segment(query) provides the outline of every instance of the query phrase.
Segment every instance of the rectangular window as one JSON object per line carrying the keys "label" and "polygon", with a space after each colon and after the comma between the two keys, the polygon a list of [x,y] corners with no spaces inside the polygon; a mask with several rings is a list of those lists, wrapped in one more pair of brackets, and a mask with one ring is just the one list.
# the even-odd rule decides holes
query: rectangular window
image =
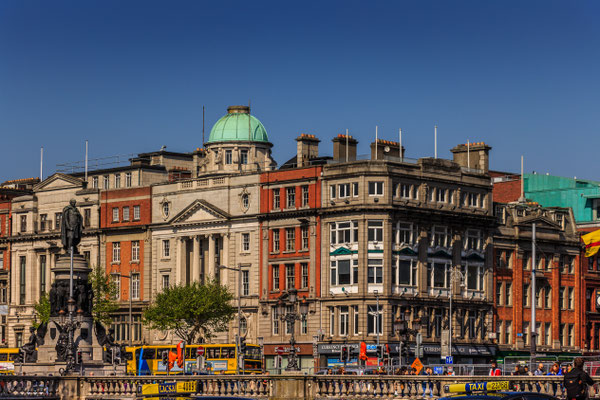
{"label": "rectangular window", "polygon": [[125,186],[129,188],[130,187],[132,186],[132,174],[131,172],[127,172],[125,175]]}
{"label": "rectangular window", "polygon": [[545,323],[544,326],[544,345],[549,346],[552,344],[551,331],[551,323]]}
{"label": "rectangular window", "polygon": [[407,244],[411,245],[416,243],[417,237],[417,229],[415,225],[410,223],[397,222],[397,230],[398,236],[396,239],[396,244],[400,245]]}
{"label": "rectangular window", "polygon": [[112,261],[113,263],[117,263],[120,262],[120,242],[113,242],[112,251]]}
{"label": "rectangular window", "polygon": [[131,261],[134,262],[139,262],[140,258],[140,241],[132,241],[131,244]]}
{"label": "rectangular window", "polygon": [[91,225],[91,209],[89,208],[85,208],[84,210],[84,214],[83,219],[84,227],[89,228]]}
{"label": "rectangular window", "polygon": [[119,208],[115,207],[113,208],[112,209],[112,222],[118,222],[119,220]]}
{"label": "rectangular window", "polygon": [[295,228],[286,228],[286,251],[295,251]]}
{"label": "rectangular window", "polygon": [[225,150],[225,164],[229,164],[228,165],[233,163],[233,159],[232,150]]}
{"label": "rectangular window", "polygon": [[358,221],[346,221],[344,222],[337,222],[331,223],[330,228],[331,238],[330,236],[330,241],[332,245],[337,244],[345,244],[356,243],[358,240]]}
{"label": "rectangular window", "polygon": [[347,306],[341,306],[339,307],[340,319],[340,326],[339,328],[340,336],[347,336],[349,331],[349,307]]}
{"label": "rectangular window", "polygon": [[2,251],[0,251],[0,269],[4,269],[4,252]]}
{"label": "rectangular window", "polygon": [[112,274],[114,275],[111,275],[113,283],[116,288],[115,293],[115,297],[113,297],[117,300],[120,299],[121,291],[121,276],[117,274]]}
{"label": "rectangular window", "polygon": [[240,164],[246,165],[247,163],[248,165],[248,150],[244,150],[246,149],[240,151]]}
{"label": "rectangular window", "polygon": [[512,321],[505,321],[505,344],[512,344]]}
{"label": "rectangular window", "polygon": [[47,214],[40,214],[40,219],[39,228],[41,232],[45,231],[47,227]]}
{"label": "rectangular window", "polygon": [[308,288],[308,283],[309,279],[308,274],[308,264],[306,263],[301,263],[301,288],[305,289]]}
{"label": "rectangular window", "polygon": [[335,199],[336,197],[336,186],[334,185],[330,185],[330,197],[331,199]]}
{"label": "rectangular window", "polygon": [[109,189],[109,177],[108,175],[104,175],[103,178],[103,188],[105,189]]}
{"label": "rectangular window", "polygon": [[358,306],[352,306],[353,312],[353,334],[355,335],[359,335],[359,311]]}
{"label": "rectangular window", "polygon": [[279,274],[280,266],[278,265],[272,265],[272,281],[273,291],[279,291],[280,289],[280,272]]}
{"label": "rectangular window", "polygon": [[304,250],[308,250],[309,246],[309,230],[307,226],[302,226],[304,227],[301,227],[302,249]]}
{"label": "rectangular window", "polygon": [[280,319],[277,306],[276,306],[272,308],[272,329],[273,335],[279,335],[280,328],[279,330]]}
{"label": "rectangular window", "polygon": [[354,284],[358,283],[356,278],[358,277],[351,274],[350,266],[351,260],[349,259],[341,259],[335,260],[335,259],[331,261],[331,286],[341,285],[345,285]]}
{"label": "rectangular window", "polygon": [[523,330],[522,333],[523,343],[524,341],[525,345],[529,345],[530,331],[529,322],[523,322],[522,329]]}
{"label": "rectangular window", "polygon": [[501,282],[497,282],[496,285],[496,301],[497,305],[502,305],[502,284]]}
{"label": "rectangular window", "polygon": [[481,250],[482,246],[482,238],[481,231],[477,229],[467,229],[466,232],[465,249]]}
{"label": "rectangular window", "polygon": [[566,288],[561,286],[559,292],[559,305],[560,309],[565,309],[565,298]]}
{"label": "rectangular window", "polygon": [[308,322],[306,317],[305,317],[303,318],[302,318],[300,322],[301,322],[301,334],[304,335],[308,334]]}
{"label": "rectangular window", "polygon": [[165,258],[170,258],[170,240],[168,239],[164,239],[166,240],[162,240],[162,257]]}
{"label": "rectangular window", "polygon": [[19,303],[20,305],[24,305],[26,300],[26,284],[27,280],[26,273],[26,257],[24,256],[19,256],[20,274],[19,281],[20,285],[19,298]]}
{"label": "rectangular window", "polygon": [[568,308],[569,310],[573,310],[574,308],[574,289],[573,287],[569,287],[568,290]]}
{"label": "rectangular window", "polygon": [[55,230],[59,230],[61,229],[62,213],[58,212],[60,213],[55,213]]}
{"label": "rectangular window", "polygon": [[432,228],[431,243],[431,247],[439,247],[437,246],[445,247],[449,247],[449,239],[448,228],[444,226],[435,226]]}
{"label": "rectangular window", "polygon": [[574,346],[574,324],[568,324],[568,329],[567,342],[568,346]]}
{"label": "rectangular window", "polygon": [[95,176],[93,177],[92,178],[92,188],[97,189],[98,187],[98,178],[99,177]]}
{"label": "rectangular window", "polygon": [[245,252],[249,252],[250,250],[250,234],[248,233],[242,233],[242,251]]}
{"label": "rectangular window", "polygon": [[446,190],[439,188],[437,188],[436,191],[436,198],[437,202],[446,202]]}
{"label": "rectangular window", "polygon": [[382,242],[383,240],[383,221],[379,220],[369,220],[368,223],[368,241],[371,242]]}
{"label": "rectangular window", "polygon": [[430,287],[435,289],[442,288],[449,288],[450,270],[450,262],[435,261],[428,263],[428,267],[430,275]]}
{"label": "rectangular window", "polygon": [[483,291],[483,279],[484,271],[483,264],[479,263],[474,263],[468,262],[466,268],[466,274],[467,288],[468,290],[479,291]]}
{"label": "rectangular window", "polygon": [[130,213],[130,208],[128,207],[123,207],[123,221],[129,221]]}
{"label": "rectangular window", "polygon": [[133,205],[133,217],[134,221],[140,220],[140,207],[139,205],[135,205],[134,207]]}
{"label": "rectangular window", "polygon": [[335,334],[335,308],[333,307],[329,307],[330,319],[330,336],[334,336]]}
{"label": "rectangular window", "polygon": [[368,334],[373,335],[379,334],[380,336],[383,332],[382,324],[383,320],[383,314],[381,305],[377,309],[377,305],[368,305],[367,328]]}
{"label": "rectangular window", "polygon": [[545,295],[544,300],[545,304],[545,308],[550,309],[552,308],[552,289],[550,286],[546,286],[545,289]]}
{"label": "rectangular window", "polygon": [[295,288],[295,265],[293,264],[287,264],[285,265],[286,271],[286,289],[290,289]]}
{"label": "rectangular window", "polygon": [[302,186],[302,206],[304,207],[308,207],[309,205],[309,186],[305,186]]}
{"label": "rectangular window", "polygon": [[376,181],[378,182],[370,182],[368,183],[369,193],[370,196],[382,196],[383,192],[384,182],[380,181]]}
{"label": "rectangular window", "polygon": [[275,210],[280,209],[280,189],[278,188],[274,189],[273,190],[273,209]]}
{"label": "rectangular window", "polygon": [[352,187],[353,197],[358,197],[359,195],[359,186],[358,182],[354,182],[353,184],[352,182]]}
{"label": "rectangular window", "polygon": [[139,300],[140,298],[140,274],[138,273],[132,273],[131,276],[131,286],[132,294],[131,292],[132,300]]}
{"label": "rectangular window", "polygon": [[46,293],[46,256],[44,255],[40,255],[40,295]]}
{"label": "rectangular window", "polygon": [[406,199],[411,199],[412,197],[412,185],[411,185],[403,183],[401,184],[400,185],[400,197]]}
{"label": "rectangular window", "polygon": [[383,259],[368,259],[368,283],[379,284],[383,283]]}
{"label": "rectangular window", "polygon": [[249,279],[249,270],[242,270],[242,295],[244,296],[248,296],[250,295],[249,284],[250,284]]}
{"label": "rectangular window", "polygon": [[512,283],[510,282],[506,282],[505,285],[505,305],[510,306],[512,306]]}
{"label": "rectangular window", "polygon": [[529,307],[530,305],[530,288],[529,284],[524,284],[523,289],[523,306],[525,307]]}
{"label": "rectangular window", "polygon": [[403,257],[395,257],[392,261],[393,268],[392,275],[392,284],[394,285],[398,284],[404,286],[417,286],[417,258],[411,257],[401,256]]}
{"label": "rectangular window", "polygon": [[166,275],[162,275],[162,290],[163,290],[167,289],[170,285],[170,275],[164,274]]}
{"label": "rectangular window", "polygon": [[21,233],[25,233],[27,230],[27,215],[21,215],[20,218],[20,231]]}
{"label": "rectangular window", "polygon": [[295,196],[296,188],[294,187],[290,187],[286,188],[286,208],[295,208],[296,197]]}
{"label": "rectangular window", "polygon": [[277,254],[280,250],[280,230],[278,229],[274,229],[272,230],[273,246],[273,252],[277,252]]}
{"label": "rectangular window", "polygon": [[343,184],[339,184],[338,186],[339,196],[337,197],[341,198],[345,198],[350,197],[350,185],[349,183],[345,183]]}
{"label": "rectangular window", "polygon": [[120,188],[121,184],[121,174],[115,174],[115,188]]}

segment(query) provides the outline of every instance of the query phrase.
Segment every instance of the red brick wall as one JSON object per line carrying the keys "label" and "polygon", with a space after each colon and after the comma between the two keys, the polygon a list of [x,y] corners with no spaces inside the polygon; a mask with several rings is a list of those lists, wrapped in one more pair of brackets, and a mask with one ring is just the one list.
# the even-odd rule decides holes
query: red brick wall
{"label": "red brick wall", "polygon": [[[117,273],[124,275],[129,275],[132,273],[139,273],[140,277],[140,293],[139,300],[144,300],[143,284],[144,280],[144,247],[145,243],[141,234],[139,239],[140,249],[139,262],[131,262],[131,255],[132,241],[120,241],[121,254],[120,255],[120,262],[116,263],[112,262],[113,248],[113,243],[117,241],[106,242],[106,270],[109,275]],[[121,283],[120,300],[125,301],[129,301],[129,291],[130,285],[129,278],[121,277]]]}
{"label": "red brick wall", "polygon": [[[141,187],[143,188],[120,189],[105,191],[101,191],[101,216],[100,227],[104,228],[147,225],[151,223],[151,187]],[[133,206],[140,206],[140,220],[133,220],[134,214]],[[129,221],[123,221],[123,207],[129,207]],[[119,222],[113,222],[113,208],[119,208]]]}
{"label": "red brick wall", "polygon": [[515,181],[498,182],[493,184],[492,194],[494,202],[507,203],[512,202],[518,200],[521,194],[521,180],[513,180]]}

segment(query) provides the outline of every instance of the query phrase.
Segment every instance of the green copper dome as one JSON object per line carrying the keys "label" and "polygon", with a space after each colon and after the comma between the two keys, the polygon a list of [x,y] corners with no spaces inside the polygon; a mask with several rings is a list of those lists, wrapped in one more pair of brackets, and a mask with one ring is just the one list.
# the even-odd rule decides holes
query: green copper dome
{"label": "green copper dome", "polygon": [[262,123],[252,115],[249,114],[249,107],[245,106],[229,106],[228,113],[217,121],[211,130],[208,143],[231,141],[242,141],[269,142],[266,130]]}

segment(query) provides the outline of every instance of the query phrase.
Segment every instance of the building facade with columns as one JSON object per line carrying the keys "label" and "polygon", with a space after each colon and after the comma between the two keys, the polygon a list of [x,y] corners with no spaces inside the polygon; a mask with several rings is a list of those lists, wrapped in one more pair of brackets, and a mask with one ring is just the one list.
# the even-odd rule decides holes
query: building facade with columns
{"label": "building facade with columns", "polygon": [[[196,281],[202,282],[216,277],[230,288],[236,300],[241,301],[242,315],[238,326],[238,317],[233,320],[228,331],[219,333],[213,338],[214,342],[233,342],[239,329],[249,342],[256,343],[258,334],[259,262],[260,235],[258,216],[260,209],[260,174],[273,168],[276,164],[270,156],[272,144],[268,142],[267,131],[257,118],[250,114],[248,107],[234,106],[228,108],[228,113],[213,126],[206,146],[195,153],[197,165],[195,178],[169,183],[157,184],[152,187],[152,264],[151,289],[153,298],[166,287],[173,285],[182,285]],[[151,342],[172,343],[178,340],[167,332],[153,332]],[[242,282],[238,291],[238,278]]]}

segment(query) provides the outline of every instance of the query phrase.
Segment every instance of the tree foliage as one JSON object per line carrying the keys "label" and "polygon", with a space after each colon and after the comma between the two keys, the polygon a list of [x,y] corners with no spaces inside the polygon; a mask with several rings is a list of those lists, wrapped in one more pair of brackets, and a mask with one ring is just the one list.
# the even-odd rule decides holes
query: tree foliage
{"label": "tree foliage", "polygon": [[49,297],[48,293],[44,292],[37,303],[34,306],[34,316],[33,327],[37,329],[41,323],[48,323],[50,316],[50,304]]}
{"label": "tree foliage", "polygon": [[230,303],[234,296],[227,287],[220,284],[217,279],[213,279],[203,284],[196,282],[188,285],[165,288],[156,298],[156,299],[144,313],[143,322],[151,328],[163,331],[171,330],[188,343],[198,343],[199,338],[208,339],[216,332],[227,330],[227,325],[235,313],[235,309]]}
{"label": "tree foliage", "polygon": [[94,266],[88,277],[88,282],[92,285],[93,294],[92,315],[95,321],[99,321],[106,326],[110,326],[113,321],[112,314],[117,311],[119,307],[116,298],[118,294],[118,287],[110,278],[106,273],[104,269],[97,266]]}

